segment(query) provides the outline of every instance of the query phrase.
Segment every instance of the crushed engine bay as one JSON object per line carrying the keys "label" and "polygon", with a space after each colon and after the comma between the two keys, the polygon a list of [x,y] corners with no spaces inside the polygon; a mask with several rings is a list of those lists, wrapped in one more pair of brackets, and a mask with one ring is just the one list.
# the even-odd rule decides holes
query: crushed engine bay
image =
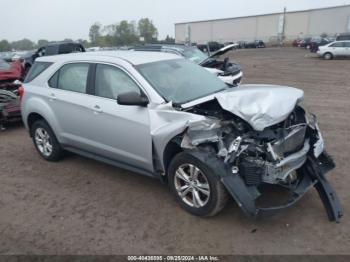
{"label": "crushed engine bay", "polygon": [[[213,168],[220,177],[222,182],[241,208],[249,215],[254,217],[272,214],[295,203],[313,186],[317,189],[323,202],[330,220],[338,222],[342,214],[342,209],[335,193],[323,175],[336,166],[325,151],[323,139],[316,122],[316,118],[312,116],[308,119],[307,114],[303,108],[296,105],[282,122],[276,123],[276,119],[283,118],[288,109],[281,108],[278,113],[282,115],[274,119],[268,117],[249,121],[245,121],[237,114],[232,114],[230,108],[223,106],[217,98],[185,109],[186,112],[205,116],[207,120],[189,122],[181,140],[181,147],[185,150],[189,150],[200,159]],[[261,196],[260,187],[265,184],[276,185],[288,189],[292,197],[283,205],[264,208],[256,207],[256,200]],[[297,104],[303,94],[296,93],[296,99],[291,102]],[[273,112],[270,107],[265,113]],[[245,111],[240,106],[241,113]],[[240,107],[232,104],[231,109],[235,106]],[[273,121],[273,125],[269,126]]]}

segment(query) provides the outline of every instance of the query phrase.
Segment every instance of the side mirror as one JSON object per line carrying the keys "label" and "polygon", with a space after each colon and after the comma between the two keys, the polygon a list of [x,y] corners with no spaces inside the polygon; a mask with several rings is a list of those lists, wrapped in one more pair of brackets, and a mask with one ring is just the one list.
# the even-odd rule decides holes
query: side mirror
{"label": "side mirror", "polygon": [[132,91],[133,92],[126,92],[118,95],[117,100],[118,104],[122,105],[137,106],[142,106],[144,107],[148,105],[149,101],[147,97],[136,92]]}

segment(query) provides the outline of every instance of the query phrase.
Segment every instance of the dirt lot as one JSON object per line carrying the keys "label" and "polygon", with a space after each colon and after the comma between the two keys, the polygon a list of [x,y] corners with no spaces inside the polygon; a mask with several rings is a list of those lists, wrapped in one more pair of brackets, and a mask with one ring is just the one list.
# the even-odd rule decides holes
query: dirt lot
{"label": "dirt lot", "polygon": [[305,50],[289,48],[285,49],[243,50],[232,53],[233,58],[241,64],[245,75],[244,83],[284,84],[305,89],[307,106],[318,115],[329,152],[334,156],[338,166],[331,174],[330,179],[344,207],[345,215],[340,224],[336,224],[328,222],[323,206],[315,190],[310,191],[296,206],[270,219],[255,221],[249,220],[232,201],[224,211],[214,218],[202,219],[189,215],[176,204],[168,189],[157,181],[75,155],[69,155],[62,161],[54,164],[43,161],[36,152],[29,137],[22,126],[13,126],[0,134],[0,254],[168,254],[346,254],[350,254],[350,173],[349,151],[350,146],[350,60],[323,61],[309,55]]}

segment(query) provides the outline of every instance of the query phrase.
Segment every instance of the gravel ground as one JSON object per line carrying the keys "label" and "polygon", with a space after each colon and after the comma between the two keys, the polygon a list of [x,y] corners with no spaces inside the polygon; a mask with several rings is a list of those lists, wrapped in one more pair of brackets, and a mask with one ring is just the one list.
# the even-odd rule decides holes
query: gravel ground
{"label": "gravel ground", "polygon": [[170,194],[167,187],[155,180],[71,154],[59,163],[49,163],[42,160],[36,152],[28,135],[21,125],[13,126],[0,133],[0,254],[183,254],[350,254],[350,222],[349,218],[350,196],[349,154],[350,148],[350,60],[322,61],[303,50],[291,48],[277,49],[240,50],[231,54],[232,58],[242,65],[245,83],[260,83],[289,85],[303,89],[306,94],[306,105],[318,115],[320,126],[323,131],[328,150],[335,158],[338,167],[330,174],[330,180],[343,204],[345,215],[340,224],[329,223],[324,210],[316,191],[312,190],[295,206],[272,218],[256,221],[248,220],[233,201],[218,216],[207,219],[198,218],[190,215],[181,209]]}

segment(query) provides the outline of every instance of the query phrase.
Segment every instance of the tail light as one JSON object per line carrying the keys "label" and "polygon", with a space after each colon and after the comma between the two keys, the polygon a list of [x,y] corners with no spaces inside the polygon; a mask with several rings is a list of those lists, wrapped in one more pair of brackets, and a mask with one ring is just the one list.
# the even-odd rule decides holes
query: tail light
{"label": "tail light", "polygon": [[24,95],[24,87],[22,86],[21,85],[18,89],[18,93],[20,100],[21,102]]}

